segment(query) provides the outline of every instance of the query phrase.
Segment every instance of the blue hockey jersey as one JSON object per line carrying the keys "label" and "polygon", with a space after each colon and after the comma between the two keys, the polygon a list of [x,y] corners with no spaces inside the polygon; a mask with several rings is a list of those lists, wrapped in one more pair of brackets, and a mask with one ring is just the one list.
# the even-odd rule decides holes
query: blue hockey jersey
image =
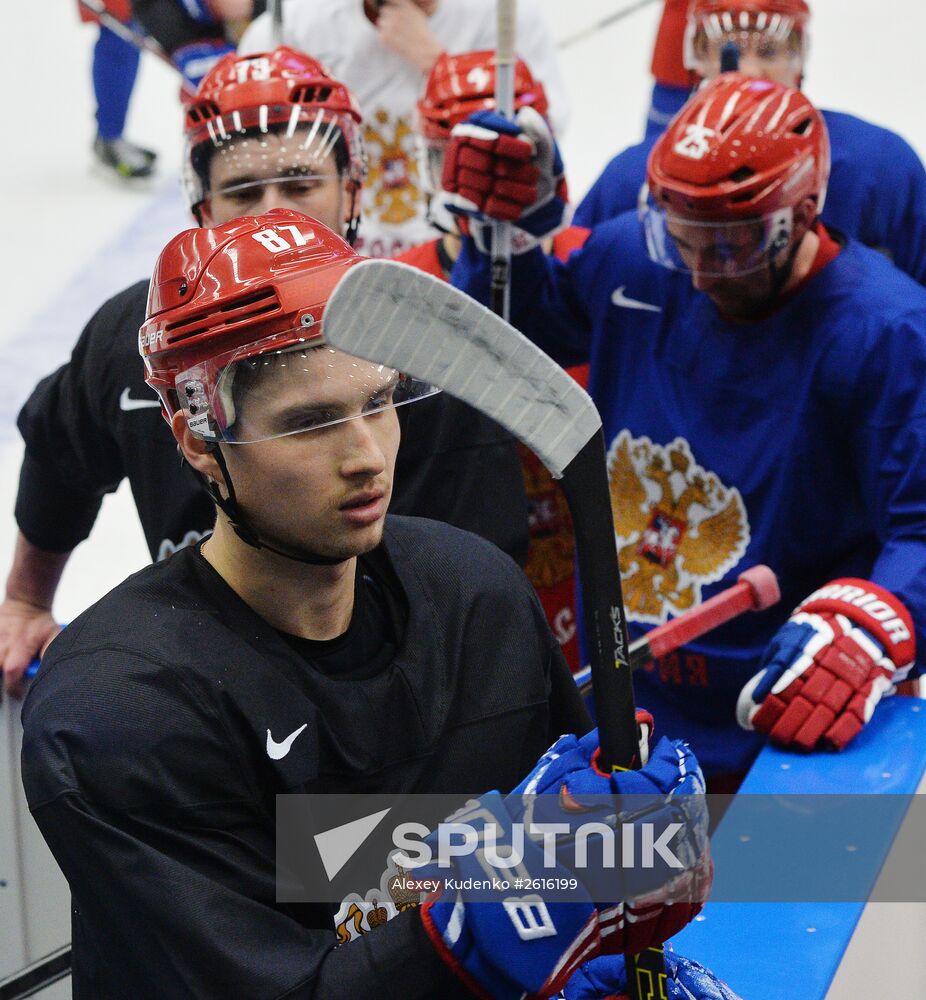
{"label": "blue hockey jersey", "polygon": [[[639,704],[653,711],[661,734],[689,739],[708,774],[745,770],[763,738],[738,728],[733,714],[738,693],[756,670],[770,638],[799,601],[833,577],[852,576],[872,579],[901,597],[915,620],[920,651],[926,650],[926,291],[881,256],[854,241],[764,320],[741,325],[725,320],[708,297],[692,288],[691,278],[650,262],[636,216],[628,213],[599,226],[566,263],[546,258],[538,249],[513,261],[512,314],[514,324],[563,365],[590,359],[589,390],[601,412],[608,449],[608,469],[628,619],[634,636],[732,585],[744,568],[766,562],[779,576],[783,600],[769,611],[743,616],[635,677]],[[485,302],[489,267],[467,239],[453,281]]]}
{"label": "blue hockey jersey", "polygon": [[[912,147],[896,133],[841,112],[822,111],[831,139],[832,165],[829,189],[821,217],[827,224],[873,248],[886,252],[896,264],[919,282],[926,285],[926,171]],[[589,228],[636,207],[640,190],[645,181],[647,158],[660,133],[653,131],[640,143],[630,147],[612,159],[576,209],[573,224]]]}

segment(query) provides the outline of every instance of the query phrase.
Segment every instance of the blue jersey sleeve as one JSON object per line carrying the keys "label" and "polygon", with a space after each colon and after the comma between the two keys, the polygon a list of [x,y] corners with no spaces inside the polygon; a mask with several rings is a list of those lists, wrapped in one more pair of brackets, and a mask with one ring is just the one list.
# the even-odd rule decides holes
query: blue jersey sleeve
{"label": "blue jersey sleeve", "polygon": [[646,167],[649,154],[658,136],[653,136],[634,146],[629,147],[612,159],[589,190],[575,211],[573,224],[590,228],[625,212],[636,209],[640,190],[646,179]]}
{"label": "blue jersey sleeve", "polygon": [[821,216],[824,221],[863,243],[888,255],[896,265],[921,284],[926,284],[926,171],[916,153],[904,139],[895,133],[847,114],[825,111],[824,115],[830,136],[833,160],[828,193]]}
{"label": "blue jersey sleeve", "polygon": [[919,662],[926,665],[926,388],[926,311],[908,315],[859,359],[861,376],[852,395],[860,416],[853,444],[862,493],[871,515],[880,545],[870,577],[899,597],[910,612],[915,624]]}

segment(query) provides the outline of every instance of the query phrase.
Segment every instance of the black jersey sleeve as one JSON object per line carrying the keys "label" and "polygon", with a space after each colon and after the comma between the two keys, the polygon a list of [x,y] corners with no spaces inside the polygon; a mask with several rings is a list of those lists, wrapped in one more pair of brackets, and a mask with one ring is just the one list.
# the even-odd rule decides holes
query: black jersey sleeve
{"label": "black jersey sleeve", "polygon": [[118,409],[118,388],[106,378],[121,367],[113,359],[125,355],[140,366],[137,356],[137,330],[144,317],[147,282],[140,282],[107,301],[86,325],[67,363],[39,382],[20,412],[17,423],[26,447],[14,512],[19,528],[29,541],[40,548],[58,552],[69,551],[90,534],[104,494],[115,491],[125,474],[122,454],[112,426]]}
{"label": "black jersey sleeve", "polygon": [[52,656],[30,692],[24,711],[23,779],[31,812],[69,883],[72,894],[74,996],[161,1000],[165,997],[350,1000],[367,993],[405,1000],[468,996],[428,942],[416,912],[410,912],[338,949],[329,907],[279,905],[275,900],[273,805],[257,786],[261,777],[243,753],[225,719],[176,668],[143,659],[115,643],[86,654]]}
{"label": "black jersey sleeve", "polygon": [[551,744],[563,734],[571,733],[580,736],[588,732],[592,727],[593,723],[583,699],[576,686],[573,676],[563,655],[561,647],[553,640],[555,644],[551,651],[550,678],[550,740]]}

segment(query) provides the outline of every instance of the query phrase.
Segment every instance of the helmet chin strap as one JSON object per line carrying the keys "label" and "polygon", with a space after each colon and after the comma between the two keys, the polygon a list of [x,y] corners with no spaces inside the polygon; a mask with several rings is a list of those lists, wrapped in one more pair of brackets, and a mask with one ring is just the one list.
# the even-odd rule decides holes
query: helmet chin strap
{"label": "helmet chin strap", "polygon": [[360,197],[359,190],[354,190],[351,194],[351,218],[346,230],[344,237],[348,244],[352,247],[354,246],[357,238],[360,221],[360,213],[358,209],[358,202]]}
{"label": "helmet chin strap", "polygon": [[213,442],[209,444],[209,451],[214,457],[223,475],[228,493],[228,497],[223,497],[217,483],[203,475],[206,488],[213,500],[226,516],[237,536],[246,544],[256,549],[264,549],[291,560],[311,565],[337,565],[347,560],[343,558],[327,557],[307,549],[299,552],[289,552],[274,546],[261,539],[251,525],[237,500],[232,480],[224,457],[218,444]]}

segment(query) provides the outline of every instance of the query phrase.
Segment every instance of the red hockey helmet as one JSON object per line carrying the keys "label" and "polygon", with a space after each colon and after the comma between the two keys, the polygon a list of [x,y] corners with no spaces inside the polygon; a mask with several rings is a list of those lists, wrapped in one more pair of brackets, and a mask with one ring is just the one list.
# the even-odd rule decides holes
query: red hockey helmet
{"label": "red hockey helmet", "polygon": [[[330,75],[320,62],[287,46],[279,46],[274,51],[243,56],[229,53],[202,80],[196,96],[185,109],[185,185],[191,209],[199,219],[199,207],[209,195],[210,162],[219,154],[235,165],[235,174],[246,179],[234,189],[281,180],[298,181],[312,176],[312,165],[334,153],[339,172],[346,177],[350,190],[356,194],[366,175],[366,159],[361,132],[361,113],[351,90]],[[279,140],[269,157],[265,143],[252,141],[273,132]]]}
{"label": "red hockey helmet", "polygon": [[[815,199],[818,215],[823,206],[830,167],[829,139],[823,117],[801,91],[737,73],[725,73],[696,93],[670,124],[651,151],[640,209],[651,258],[671,268],[709,273],[732,274],[757,269],[790,242],[794,209],[809,197]],[[690,267],[680,253],[672,228],[678,225],[707,227],[712,231],[718,271]],[[750,230],[755,234],[754,246],[744,237]]]}
{"label": "red hockey helmet", "polygon": [[[457,232],[456,220],[444,207],[440,196],[444,151],[452,128],[478,111],[495,110],[496,54],[493,50],[480,50],[453,55],[442,53],[433,65],[426,82],[424,91],[417,104],[419,140],[418,144],[419,172],[425,193],[430,196],[428,215],[432,225],[444,232]],[[515,64],[514,95],[515,110],[530,106],[546,117],[548,104],[543,85],[535,79],[526,63],[518,57]]]}
{"label": "red hockey helmet", "polygon": [[[323,318],[327,300],[343,274],[362,259],[343,238],[301,213],[279,208],[262,216],[246,216],[213,228],[188,230],[173,238],[160,255],[150,284],[146,321],[139,331],[139,349],[146,365],[146,380],[157,392],[168,420],[179,410],[185,411],[189,428],[203,439],[240,443],[300,433],[414,399],[435,391],[422,383],[400,377],[393,370],[357,359],[351,370],[349,394],[358,405],[347,413],[303,404],[329,376],[323,358],[312,353],[324,345]],[[298,403],[297,413],[282,414],[270,403],[284,394]]]}
{"label": "red hockey helmet", "polygon": [[736,41],[742,56],[750,52],[756,60],[751,74],[770,78],[787,85],[800,85],[807,48],[807,26],[810,16],[810,10],[805,0],[692,0],[689,9],[684,51],[685,67],[704,78],[711,79],[720,72],[721,50],[725,42]]}
{"label": "red hockey helmet", "polygon": [[[444,141],[448,139],[452,128],[475,112],[495,109],[496,63],[494,50],[468,52],[455,55],[444,53],[436,60],[427,79],[424,92],[417,105],[420,132],[426,139]],[[534,78],[525,62],[518,57],[515,64],[514,92],[516,109],[531,105],[542,115],[547,116],[548,104],[543,85]]]}

